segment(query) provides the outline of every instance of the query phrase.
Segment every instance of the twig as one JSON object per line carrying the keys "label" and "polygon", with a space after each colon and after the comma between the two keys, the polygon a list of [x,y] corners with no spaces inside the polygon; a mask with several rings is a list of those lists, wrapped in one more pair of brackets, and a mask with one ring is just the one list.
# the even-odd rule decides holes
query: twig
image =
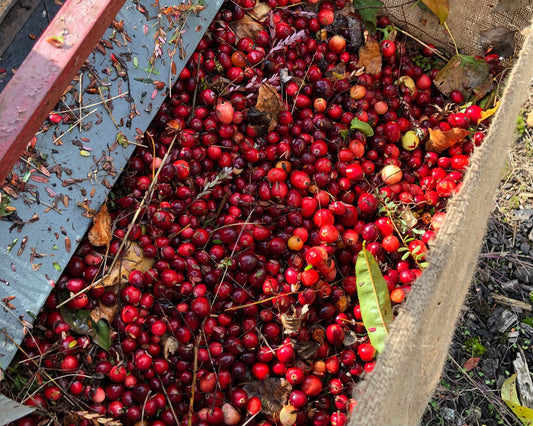
{"label": "twig", "polygon": [[84,126],[83,126],[81,118],[82,114],[82,98],[83,82],[83,78],[84,74],[85,73],[81,72],[79,80],[79,94],[78,98],[79,110],[79,115],[80,119],[79,126],[79,131],[81,132]]}
{"label": "twig", "polygon": [[[490,392],[486,392],[486,389],[482,389],[477,382],[470,377],[466,372],[462,366],[450,355],[448,355],[449,359],[454,363],[457,368],[467,379],[467,380],[471,382],[484,398],[486,398],[493,406],[509,426],[512,426],[505,417],[503,412],[500,409],[501,406],[503,406],[501,399],[497,398],[492,398],[492,399],[487,396]],[[507,409],[507,413],[514,416],[510,409],[505,405]],[[497,401],[497,404],[493,403]]]}
{"label": "twig", "polygon": [[504,306],[520,309],[528,312],[532,312],[533,308],[530,303],[527,303],[520,300],[510,298],[506,296],[494,293],[491,293],[491,296],[494,300],[497,303]]}
{"label": "twig", "polygon": [[193,372],[192,387],[190,400],[188,414],[188,426],[192,426],[193,415],[194,411],[194,404],[195,390],[197,378],[198,364],[198,340],[194,347],[194,351]]}
{"label": "twig", "polygon": [[411,38],[423,46],[431,50],[435,53],[435,55],[448,62],[448,58],[445,57],[440,51],[435,48],[433,48],[428,45],[424,42],[413,35],[395,26],[394,25],[394,29]]}
{"label": "twig", "polygon": [[[111,272],[119,259],[123,249],[128,241],[129,236],[132,231],[133,227],[142,211],[144,211],[144,206],[152,194],[163,165],[165,164],[177,138],[176,134],[171,142],[167,151],[150,185],[138,207],[124,236],[120,246],[108,270]],[[59,308],[83,293],[100,284],[109,274],[107,274],[95,281],[83,289],[58,305],[57,308]]]}
{"label": "twig", "polygon": [[[89,104],[83,107],[84,109],[89,108],[95,106],[101,105],[114,100],[118,98],[123,98],[130,93],[126,91],[126,92],[123,93],[112,97],[108,99],[104,99],[101,101],[95,102],[91,104]],[[70,109],[66,110],[57,111],[59,114],[71,111],[73,111],[69,108]]]}
{"label": "twig", "polygon": [[54,138],[54,143],[58,140],[59,140],[77,126],[80,121],[98,111],[98,108],[96,108],[94,109],[84,116],[81,117],[77,120],[64,132],[59,136],[56,138]]}
{"label": "twig", "polygon": [[[119,127],[116,122],[110,108],[109,107],[107,103],[104,103],[104,106],[111,118],[113,123],[118,131]],[[104,99],[104,97],[100,86],[98,86],[98,91],[100,96],[103,101]]]}

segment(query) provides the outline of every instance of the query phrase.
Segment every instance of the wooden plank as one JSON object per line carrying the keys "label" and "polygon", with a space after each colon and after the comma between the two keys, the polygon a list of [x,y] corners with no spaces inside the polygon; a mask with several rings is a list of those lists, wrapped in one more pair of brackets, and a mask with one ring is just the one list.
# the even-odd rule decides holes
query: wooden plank
{"label": "wooden plank", "polygon": [[[0,181],[5,178],[35,133],[39,128],[89,54],[97,43],[126,0],[68,0],[62,7],[11,80],[0,94],[0,133],[4,137],[0,149]],[[59,43],[54,45],[53,40],[63,40]]]}

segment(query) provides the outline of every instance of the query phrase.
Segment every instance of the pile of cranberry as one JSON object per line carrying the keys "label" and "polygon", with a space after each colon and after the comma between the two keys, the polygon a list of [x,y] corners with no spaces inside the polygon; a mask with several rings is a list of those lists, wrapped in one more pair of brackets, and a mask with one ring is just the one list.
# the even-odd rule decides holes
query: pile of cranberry
{"label": "pile of cranberry", "polygon": [[[336,25],[347,0],[302,3],[284,0],[267,0],[270,11],[261,30],[252,37],[237,37],[233,24],[244,18],[256,0],[226,1],[178,79],[130,161],[108,204],[115,230],[108,252],[84,239],[37,318],[32,333],[25,338],[10,375],[31,375],[34,385],[25,402],[40,410],[16,423],[20,426],[35,425],[48,416],[64,417],[66,424],[93,425],[95,415],[129,425],[285,425],[342,426],[348,423],[353,385],[373,369],[376,354],[361,320],[354,263],[364,246],[378,260],[394,306],[400,304],[423,269],[427,247],[442,222],[447,201],[460,187],[469,156],[485,135],[476,127],[482,110],[474,105],[459,113],[464,97],[456,90],[448,100],[431,85],[440,64],[431,48],[415,51],[402,40],[381,40],[382,31],[372,37],[381,45],[382,71],[371,75],[361,68],[349,27]],[[115,286],[90,286],[119,253],[125,237],[144,258],[154,259],[151,269],[129,271],[127,281]],[[102,307],[117,311],[109,325],[111,343],[108,351],[95,344],[95,332],[72,324],[72,315]],[[466,140],[438,153],[423,150],[431,129],[446,131],[456,127],[472,130]],[[257,107],[260,88],[276,88],[278,109]],[[262,384],[286,390],[270,395],[260,392]],[[58,309],[59,302],[89,286],[87,290]],[[486,57],[493,73],[499,65],[496,58]],[[388,18],[379,18],[378,27],[388,26]],[[131,220],[139,209],[138,221]],[[427,64],[426,73],[418,63]]]}

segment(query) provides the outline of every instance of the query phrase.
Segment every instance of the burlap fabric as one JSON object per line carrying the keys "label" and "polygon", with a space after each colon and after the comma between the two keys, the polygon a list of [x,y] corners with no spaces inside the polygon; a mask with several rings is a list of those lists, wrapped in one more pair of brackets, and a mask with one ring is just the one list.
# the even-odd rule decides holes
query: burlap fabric
{"label": "burlap fabric", "polygon": [[[533,12],[533,6],[527,5],[513,12],[498,11],[498,0],[449,0],[450,12],[446,22],[456,42],[460,53],[475,55],[484,53],[481,47],[480,32],[499,27],[504,27],[516,31],[515,39],[519,47],[525,38],[524,29],[528,29]],[[427,43],[431,43],[451,54],[456,52],[451,38],[447,33],[445,27],[441,26],[437,17],[417,6],[415,0],[382,0],[384,6],[384,14],[392,18],[398,26]],[[514,0],[517,4],[520,0]]]}
{"label": "burlap fabric", "polygon": [[[527,96],[533,75],[533,38],[528,34],[523,40],[521,52],[514,66],[499,108],[485,142],[471,158],[471,166],[465,177],[463,189],[450,202],[446,221],[431,249],[430,264],[416,283],[407,301],[392,325],[385,349],[379,356],[374,372],[359,384],[353,392],[357,404],[350,418],[349,426],[372,426],[417,425],[440,377],[455,327],[474,272],[486,225],[510,146],[515,137],[516,119]],[[492,16],[485,0],[450,0],[451,9],[449,24],[462,52],[475,53],[478,49],[475,23],[494,21],[497,26],[503,22]],[[412,32],[419,22],[426,22],[423,32],[416,35],[427,41],[436,41],[430,37],[428,27],[432,17],[425,13],[421,14],[411,3],[397,8]],[[513,15],[504,19],[517,19],[514,25],[526,23],[526,16]],[[384,0],[390,12],[401,1]],[[433,21],[432,35],[442,30],[437,21]],[[531,18],[531,10],[521,13]],[[444,34],[440,40],[447,40]]]}

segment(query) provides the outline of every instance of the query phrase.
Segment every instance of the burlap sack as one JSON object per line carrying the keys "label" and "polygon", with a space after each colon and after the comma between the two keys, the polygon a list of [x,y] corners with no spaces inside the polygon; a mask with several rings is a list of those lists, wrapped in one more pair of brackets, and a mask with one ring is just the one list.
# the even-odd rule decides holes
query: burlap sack
{"label": "burlap sack", "polygon": [[[372,426],[417,425],[440,377],[455,327],[474,272],[486,225],[510,146],[515,137],[516,119],[527,96],[533,75],[533,38],[527,33],[518,59],[515,63],[498,111],[485,142],[471,158],[471,166],[465,177],[463,189],[450,202],[446,221],[431,249],[430,265],[421,276],[392,326],[384,351],[380,354],[374,371],[354,389],[354,396],[357,402],[348,425]],[[450,0],[451,9],[449,24],[462,52],[475,53],[480,49],[477,43],[481,22],[492,22],[500,26],[505,17],[505,24],[511,24],[509,20],[516,19],[514,25],[522,24],[531,17],[531,10],[499,18],[492,16],[486,0]],[[419,22],[424,23],[423,29],[416,36],[428,41],[438,41],[437,33],[443,29],[432,17],[413,8],[411,3],[397,7],[395,14],[403,17],[414,34]],[[402,1],[384,0],[390,12]],[[448,47],[446,36],[440,36]]]}
{"label": "burlap sack", "polygon": [[[526,36],[524,29],[528,29],[533,12],[533,6],[527,4],[514,12],[502,11],[498,7],[498,0],[449,0],[450,12],[446,22],[456,42],[460,53],[472,55],[483,54],[481,33],[487,30],[502,27],[515,31],[515,39],[519,48],[523,42]],[[416,1],[402,0],[382,0],[384,6],[384,14],[390,17],[401,28],[427,43],[433,43],[439,48],[451,54],[456,52],[451,38],[436,16],[415,5]],[[524,0],[513,0],[515,4],[528,3]]]}

